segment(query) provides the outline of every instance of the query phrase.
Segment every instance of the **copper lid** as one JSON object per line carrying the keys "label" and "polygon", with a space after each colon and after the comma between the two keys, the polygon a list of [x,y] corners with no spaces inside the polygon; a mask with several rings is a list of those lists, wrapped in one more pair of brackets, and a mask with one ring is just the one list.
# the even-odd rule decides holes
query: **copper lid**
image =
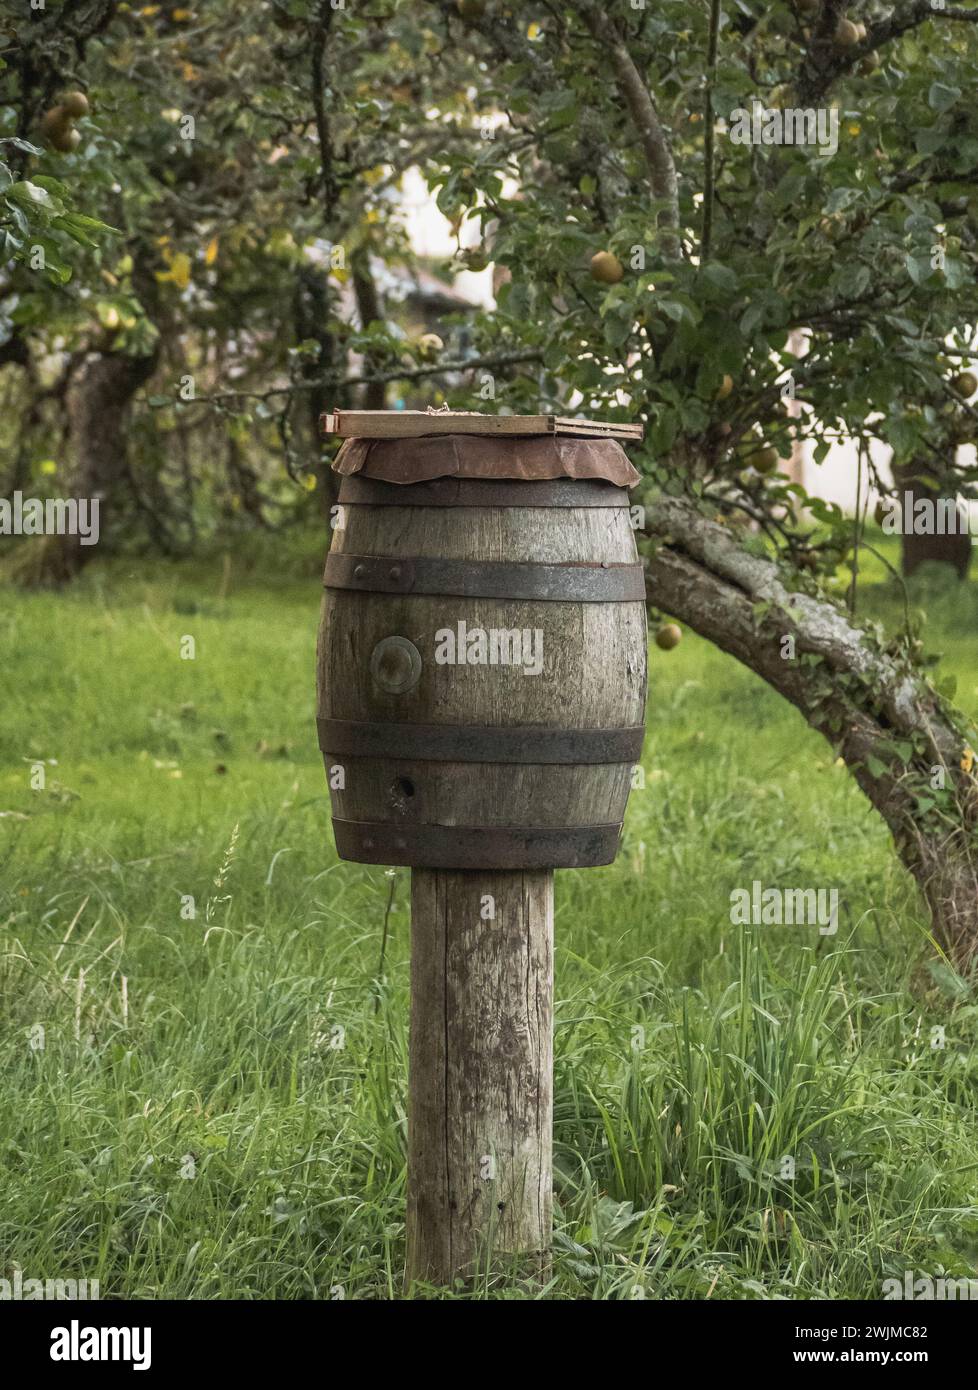
{"label": "copper lid", "polygon": [[620,487],[633,487],[641,478],[617,441],[554,436],[526,437],[486,437],[452,434],[410,439],[347,439],[333,461],[333,470],[343,475],[358,474],[396,484],[410,484],[448,476],[463,478],[542,480],[561,478],[606,480]]}

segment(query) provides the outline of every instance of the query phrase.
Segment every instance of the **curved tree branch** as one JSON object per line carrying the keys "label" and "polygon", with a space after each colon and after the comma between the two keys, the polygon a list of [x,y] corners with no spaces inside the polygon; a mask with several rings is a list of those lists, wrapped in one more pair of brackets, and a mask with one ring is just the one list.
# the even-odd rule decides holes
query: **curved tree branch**
{"label": "curved tree branch", "polygon": [[846,762],[858,785],[889,826],[899,856],[918,883],[930,909],[935,935],[963,971],[978,962],[978,784],[970,770],[971,754],[959,719],[918,670],[899,655],[881,649],[833,603],[793,589],[772,560],[748,553],[725,528],[703,516],[689,500],[663,497],[646,506],[646,529],[657,543],[647,565],[648,599],[739,660],[791,702]]}
{"label": "curved tree branch", "polygon": [[714,91],[716,80],[717,57],[720,19],[720,0],[711,0],[710,24],[708,42],[704,123],[704,176],[703,215],[701,245],[701,263],[708,261],[711,249],[715,194],[715,140]]}
{"label": "curved tree branch", "polygon": [[862,43],[844,51],[839,50],[831,43],[835,28],[845,9],[845,0],[825,0],[813,34],[812,43],[805,57],[798,89],[802,101],[811,103],[824,96],[837,78],[854,67],[862,58],[932,19],[978,23],[978,8],[955,6],[936,8],[931,0],[914,0],[909,4],[895,10],[885,19],[869,23],[867,37]]}
{"label": "curved tree branch", "polygon": [[641,140],[649,173],[649,181],[654,198],[666,205],[659,210],[657,222],[662,232],[662,250],[667,258],[676,259],[680,256],[678,186],[676,170],[669,139],[661,122],[654,100],[618,30],[602,8],[590,3],[582,11],[584,20],[599,45],[607,51],[616,74],[619,91]]}

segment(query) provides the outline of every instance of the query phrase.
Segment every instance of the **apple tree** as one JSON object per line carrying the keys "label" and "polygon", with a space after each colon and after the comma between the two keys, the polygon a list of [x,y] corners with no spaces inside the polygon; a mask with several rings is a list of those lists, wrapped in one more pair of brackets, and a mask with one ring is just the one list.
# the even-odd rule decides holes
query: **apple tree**
{"label": "apple tree", "polygon": [[[868,440],[886,441],[900,460],[932,449],[942,404],[973,423],[965,375],[978,359],[975,213],[978,123],[971,97],[978,79],[978,6],[814,0],[707,0],[533,5],[495,0],[446,1],[429,7],[454,81],[462,53],[479,102],[500,116],[493,138],[450,147],[426,166],[446,215],[478,222],[487,253],[508,272],[483,340],[532,347],[542,364],[500,392],[506,406],[576,403],[590,413],[645,421],[643,498],[649,601],[735,655],[790,700],[837,751],[882,817],[929,904],[937,937],[964,968],[978,951],[978,799],[969,726],[931,679],[931,665],[912,623],[892,637],[856,621],[859,557],[868,542],[864,521],[807,494],[787,466],[794,448],[809,440],[818,464],[837,438],[854,440],[864,480],[876,477]],[[790,144],[786,128],[809,136]]]}

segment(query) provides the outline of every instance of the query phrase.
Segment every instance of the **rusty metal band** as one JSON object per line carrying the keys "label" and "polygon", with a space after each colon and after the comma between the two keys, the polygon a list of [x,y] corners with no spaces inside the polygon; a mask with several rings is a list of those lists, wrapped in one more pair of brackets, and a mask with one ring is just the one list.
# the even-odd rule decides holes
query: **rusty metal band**
{"label": "rusty metal band", "polygon": [[565,828],[456,827],[432,824],[408,825],[340,820],[334,817],[332,822],[337,852],[342,859],[370,863],[446,869],[512,869],[585,867],[609,864],[614,860],[620,839],[621,823]]}
{"label": "rusty metal band", "polygon": [[577,563],[553,564],[500,561],[478,561],[329,553],[324,574],[325,588],[399,594],[574,602],[637,602],[645,599],[645,584],[642,566],[636,563],[618,564]]}
{"label": "rusty metal band", "polygon": [[645,729],[643,725],[618,728],[558,728],[539,726],[514,727],[365,722],[318,718],[317,723],[320,749],[331,756],[351,756],[405,760],[514,764],[565,764],[570,765],[635,764],[641,755]]}
{"label": "rusty metal band", "polygon": [[528,480],[524,481],[442,477],[411,484],[396,484],[356,474],[344,476],[337,501],[343,505],[561,508],[626,507],[630,505],[627,490],[606,481],[589,479]]}

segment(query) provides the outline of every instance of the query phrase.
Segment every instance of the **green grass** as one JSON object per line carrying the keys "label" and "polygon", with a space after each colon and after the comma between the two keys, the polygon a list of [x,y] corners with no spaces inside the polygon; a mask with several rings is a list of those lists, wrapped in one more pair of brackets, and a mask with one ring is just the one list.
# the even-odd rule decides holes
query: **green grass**
{"label": "green grass", "polygon": [[[408,871],[396,871],[387,970],[378,978],[380,938],[392,878],[383,870],[338,863],[330,843],[326,786],[313,726],[320,559],[314,539],[282,557],[255,550],[249,563],[120,561],[94,568],[68,596],[4,594],[0,622],[0,1075],[0,1273],[18,1264],[26,1277],[98,1277],[103,1297],[399,1297],[403,1246],[407,991]],[[913,1270],[973,1275],[978,1248],[975,1005],[968,991],[937,970],[921,906],[879,822],[829,750],[782,700],[730,660],[689,634],[675,653],[652,653],[645,787],[632,794],[622,853],[612,868],[558,874],[555,1101],[557,1259],[547,1298],[879,1298],[882,1279]],[[845,907],[836,937],[801,927],[733,928],[729,892],[758,878],[766,885],[838,887]],[[927,633],[959,679],[959,703],[978,710],[975,590],[931,583]],[[896,621],[900,595],[871,570],[864,611]],[[446,1296],[531,1298],[540,1292],[499,1280]],[[48,761],[44,790],[30,789],[32,764]],[[183,635],[196,638],[197,660],[178,658]],[[947,1046],[931,1048],[931,1028],[944,1025]]]}

